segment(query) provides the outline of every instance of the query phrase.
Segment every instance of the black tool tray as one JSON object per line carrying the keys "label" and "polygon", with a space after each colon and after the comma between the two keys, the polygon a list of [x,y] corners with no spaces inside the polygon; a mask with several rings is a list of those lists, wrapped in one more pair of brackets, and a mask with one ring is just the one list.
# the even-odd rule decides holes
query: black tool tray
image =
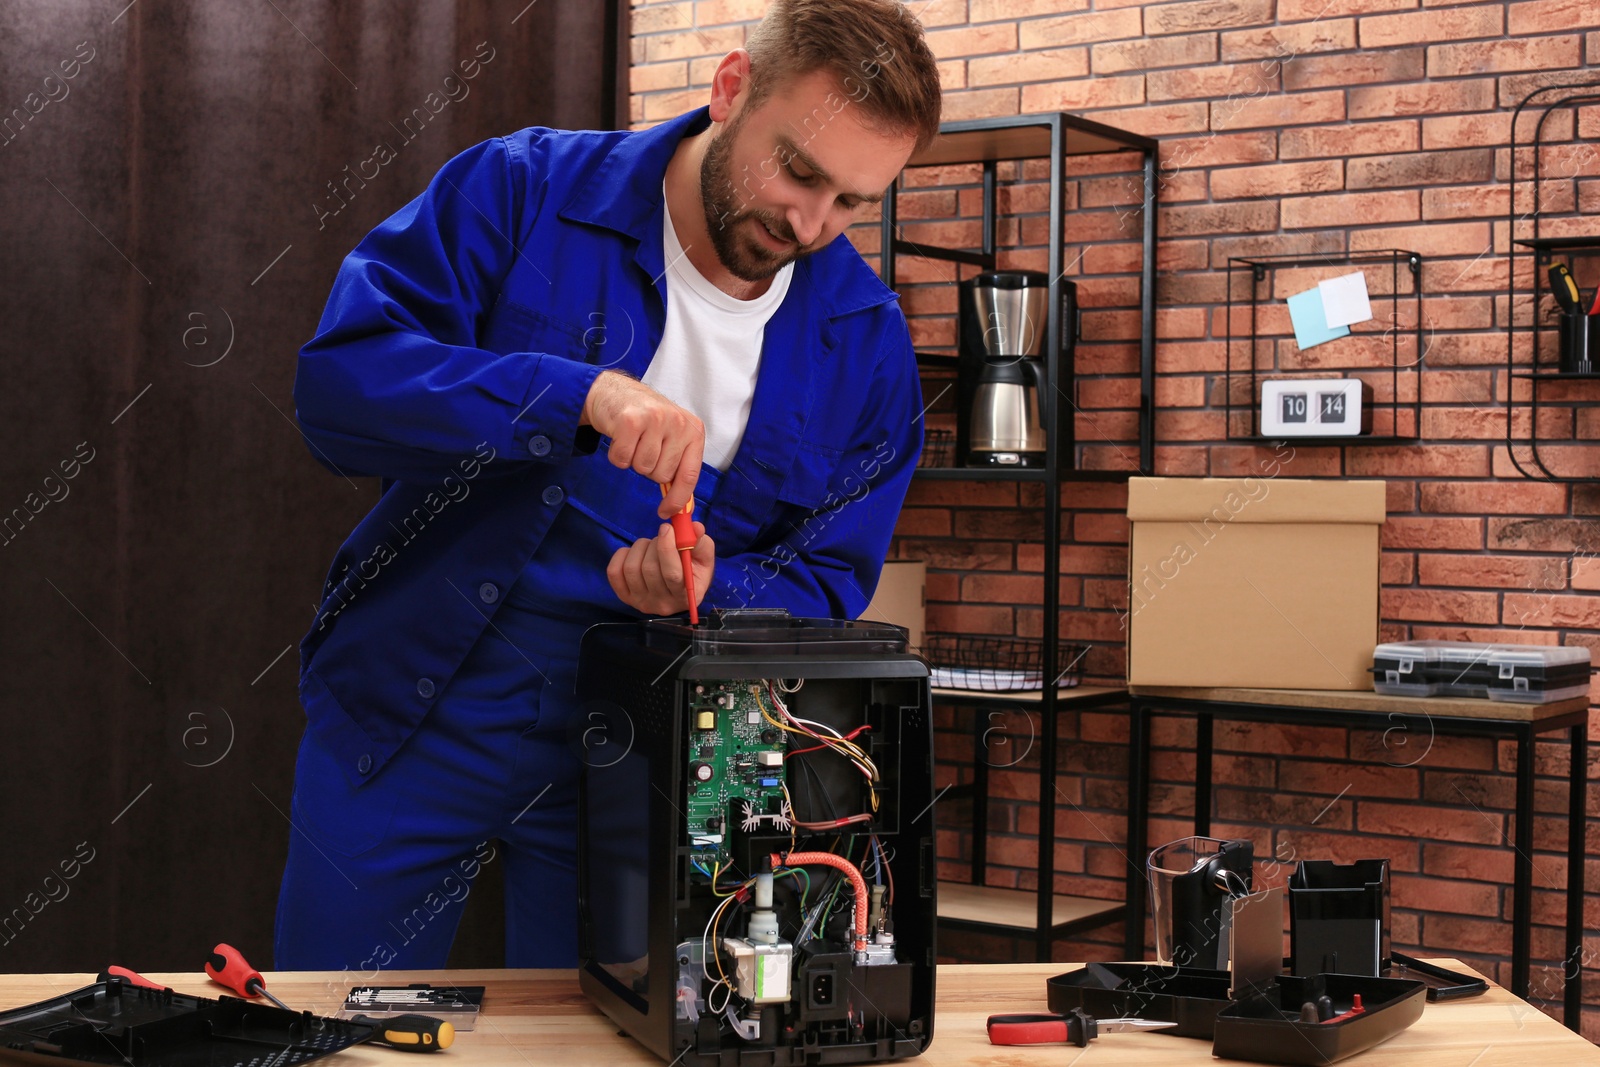
{"label": "black tool tray", "polygon": [[225,997],[215,1000],[145,987],[111,978],[35,1004],[0,1012],[0,1061],[58,1065],[65,1063],[103,1064],[132,1067],[288,1067],[334,1053],[371,1038],[377,1027]]}
{"label": "black tool tray", "polygon": [[1183,968],[1170,964],[1148,963],[1089,963],[1084,968],[1047,979],[1047,1001],[1051,1012],[1066,1013],[1078,1008],[1097,1018],[1132,1017],[1169,1021],[1178,1024],[1161,1033],[1211,1040],[1216,1015],[1231,1003],[1229,996],[1231,980],[1228,971]]}
{"label": "black tool tray", "polygon": [[[1280,976],[1270,988],[1229,1005],[1215,1017],[1214,1056],[1285,1065],[1319,1067],[1355,1055],[1402,1032],[1422,1015],[1427,987],[1420,981],[1337,974],[1322,974],[1310,977]],[[1325,995],[1331,999],[1336,1017],[1322,1022],[1300,1022],[1301,1005]],[[1361,1014],[1339,1017],[1350,1010],[1356,993],[1362,997],[1364,1010]]]}

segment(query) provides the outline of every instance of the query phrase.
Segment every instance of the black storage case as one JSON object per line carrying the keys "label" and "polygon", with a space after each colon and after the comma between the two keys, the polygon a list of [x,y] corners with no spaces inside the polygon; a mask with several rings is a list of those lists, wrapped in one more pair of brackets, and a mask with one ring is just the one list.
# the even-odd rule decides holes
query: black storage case
{"label": "black storage case", "polygon": [[[915,1056],[929,1046],[933,1030],[936,900],[932,735],[927,666],[906,651],[905,632],[893,626],[792,618],[781,612],[724,612],[697,628],[675,620],[597,625],[583,639],[577,682],[583,717],[579,814],[580,979],[583,992],[625,1031],[665,1060],[701,1067],[771,1067],[868,1062]],[[698,810],[690,759],[734,746],[731,736],[696,733],[708,689],[741,693],[765,678],[804,684],[787,698],[793,714],[848,733],[861,726],[882,778],[872,830],[883,844],[884,864],[896,888],[892,907],[893,963],[864,965],[854,962],[848,941],[816,936],[797,942],[798,894],[780,881],[773,898],[783,938],[794,941],[792,999],[761,1009],[761,1037],[752,1042],[700,997],[715,984],[702,981],[705,929],[720,899],[697,864],[710,837],[691,838],[686,810]],[[864,789],[856,769],[820,761],[794,778],[794,820],[809,821]],[[724,840],[729,870],[753,875],[770,854],[791,849],[790,829],[771,828],[748,811],[742,824],[730,815]],[[796,830],[800,849],[824,849],[838,834]]]}

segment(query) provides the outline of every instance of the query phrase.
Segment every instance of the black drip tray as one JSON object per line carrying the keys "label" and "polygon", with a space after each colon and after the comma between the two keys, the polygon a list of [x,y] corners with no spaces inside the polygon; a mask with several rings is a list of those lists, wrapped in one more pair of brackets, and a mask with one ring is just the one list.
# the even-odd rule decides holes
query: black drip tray
{"label": "black drip tray", "polygon": [[134,985],[112,978],[36,1004],[0,1012],[0,1061],[54,1064],[71,1063],[114,1065],[118,1067],[288,1067],[343,1050],[372,1036],[375,1026],[278,1008],[229,997],[214,1000]]}
{"label": "black drip tray", "polygon": [[[1265,993],[1229,1005],[1216,1016],[1213,1053],[1219,1057],[1304,1067],[1320,1067],[1362,1052],[1398,1034],[1422,1016],[1427,987],[1420,981],[1337,974],[1321,974],[1309,977],[1281,976]],[[1302,1006],[1325,995],[1332,1001],[1335,1017],[1327,1022],[1300,1022]],[[1346,1016],[1357,993],[1362,997],[1364,1013]]]}
{"label": "black drip tray", "polygon": [[1091,963],[1080,969],[1047,980],[1047,995],[1050,1011],[1064,1013],[1079,1008],[1096,1018],[1133,1017],[1174,1022],[1178,1025],[1159,1032],[1174,1036],[1211,1039],[1216,1015],[1229,1005],[1230,975],[1225,971],[1187,968],[1153,963]]}

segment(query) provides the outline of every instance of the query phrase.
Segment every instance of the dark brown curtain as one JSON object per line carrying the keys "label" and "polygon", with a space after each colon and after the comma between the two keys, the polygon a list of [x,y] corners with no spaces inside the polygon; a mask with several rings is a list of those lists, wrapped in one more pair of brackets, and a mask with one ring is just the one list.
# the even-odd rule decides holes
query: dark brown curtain
{"label": "dark brown curtain", "polygon": [[[626,122],[627,0],[425,0],[356,3],[329,0],[15,0],[0,6],[0,606],[5,773],[0,789],[6,856],[0,867],[0,971],[95,971],[113,962],[144,970],[197,970],[215,941],[233,942],[260,968],[270,968],[273,913],[286,847],[293,762],[303,720],[296,695],[297,650],[333,550],[377,496],[376,482],[338,479],[314,463],[291,420],[295,351],[313,332],[339,261],[372,226],[414,196],[447,158],[484,138],[531,125],[609,129]],[[473,897],[457,962],[496,963],[498,918]],[[385,141],[397,151],[374,178],[350,181]]]}

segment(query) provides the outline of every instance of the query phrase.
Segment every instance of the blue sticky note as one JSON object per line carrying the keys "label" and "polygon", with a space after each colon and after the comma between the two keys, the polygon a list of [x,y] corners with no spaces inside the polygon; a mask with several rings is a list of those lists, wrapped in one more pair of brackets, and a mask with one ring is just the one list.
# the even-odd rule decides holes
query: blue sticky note
{"label": "blue sticky note", "polygon": [[1289,297],[1287,301],[1298,347],[1303,350],[1349,334],[1349,326],[1330,327],[1327,323],[1322,292],[1315,288]]}

